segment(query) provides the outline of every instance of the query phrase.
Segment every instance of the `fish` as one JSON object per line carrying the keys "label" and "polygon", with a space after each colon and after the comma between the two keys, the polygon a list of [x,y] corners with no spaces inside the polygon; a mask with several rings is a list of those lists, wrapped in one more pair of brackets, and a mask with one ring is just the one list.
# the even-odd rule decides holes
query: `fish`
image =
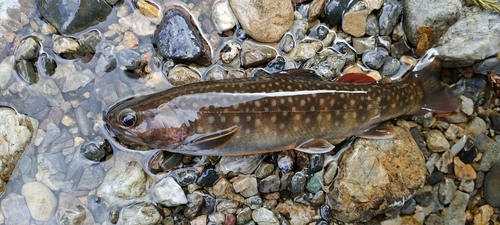
{"label": "fish", "polygon": [[326,140],[355,136],[368,138],[392,138],[395,132],[387,121],[405,115],[412,115],[427,112],[444,113],[453,112],[459,108],[461,101],[448,86],[443,85],[439,79],[441,67],[436,55],[429,54],[424,58],[398,82],[387,83],[360,83],[326,82],[312,70],[296,69],[282,71],[268,76],[199,82],[175,87],[156,93],[127,99],[117,103],[104,112],[103,119],[109,132],[123,145],[139,147],[143,149],[157,149],[190,155],[229,156],[267,153],[290,150],[295,150],[311,153],[323,153],[331,151],[335,146]]}

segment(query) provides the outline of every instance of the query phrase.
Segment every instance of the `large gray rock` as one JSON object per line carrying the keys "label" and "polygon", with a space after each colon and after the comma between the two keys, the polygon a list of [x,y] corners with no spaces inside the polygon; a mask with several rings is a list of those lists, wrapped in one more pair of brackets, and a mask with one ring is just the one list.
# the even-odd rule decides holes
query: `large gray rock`
{"label": "large gray rock", "polygon": [[41,0],[38,2],[41,16],[51,23],[61,34],[73,34],[84,30],[105,20],[113,8],[105,2],[107,1],[81,0]]}
{"label": "large gray rock", "polygon": [[24,152],[26,148],[31,141],[33,134],[33,125],[36,121],[26,116],[18,114],[17,112],[10,108],[4,107],[0,107],[0,179],[0,194],[4,192],[6,183],[9,179],[19,159]]}

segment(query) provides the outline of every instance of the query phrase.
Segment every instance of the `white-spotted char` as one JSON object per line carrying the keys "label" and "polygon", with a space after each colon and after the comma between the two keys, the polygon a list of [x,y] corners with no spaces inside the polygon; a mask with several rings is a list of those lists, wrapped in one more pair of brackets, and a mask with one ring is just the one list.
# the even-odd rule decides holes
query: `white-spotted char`
{"label": "white-spotted char", "polygon": [[427,65],[409,72],[401,82],[388,84],[371,83],[367,84],[326,82],[309,70],[290,70],[263,77],[247,78],[196,83],[172,88],[162,92],[123,101],[112,107],[104,117],[110,131],[124,144],[144,146],[148,148],[195,155],[238,155],[262,153],[294,149],[307,152],[327,152],[334,147],[324,139],[343,137],[354,135],[377,138],[395,135],[388,131],[376,127],[383,122],[402,115],[418,114],[422,111],[448,112],[456,110],[460,104],[460,100],[438,80],[439,65],[429,58]]}

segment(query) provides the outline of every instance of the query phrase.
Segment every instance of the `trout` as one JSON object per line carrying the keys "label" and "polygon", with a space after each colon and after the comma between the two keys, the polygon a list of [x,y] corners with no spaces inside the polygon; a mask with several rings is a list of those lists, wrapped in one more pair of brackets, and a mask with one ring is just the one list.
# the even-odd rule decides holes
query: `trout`
{"label": "trout", "polygon": [[403,77],[402,81],[388,84],[374,83],[369,84],[328,82],[324,81],[311,70],[295,69],[276,73],[269,76],[201,82],[172,88],[161,92],[125,100],[113,106],[105,113],[104,118],[108,130],[123,144],[192,155],[240,155],[266,153],[293,149],[310,153],[325,153],[335,148],[326,139],[348,137],[353,135],[369,138],[389,138],[395,135],[394,130],[389,126],[381,126],[382,122],[404,115],[410,115],[426,112],[446,113],[457,110],[460,105],[460,99],[446,86],[442,85],[439,79],[440,73],[440,65],[435,55],[428,55]]}

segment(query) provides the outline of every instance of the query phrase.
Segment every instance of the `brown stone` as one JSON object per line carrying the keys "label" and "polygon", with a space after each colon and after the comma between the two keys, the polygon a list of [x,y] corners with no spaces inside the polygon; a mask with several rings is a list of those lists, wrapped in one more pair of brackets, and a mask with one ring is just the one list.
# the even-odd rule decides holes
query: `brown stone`
{"label": "brown stone", "polygon": [[254,39],[260,42],[275,42],[280,40],[283,35],[292,25],[294,20],[294,16],[292,2],[288,0],[230,0],[229,3],[242,28]]}
{"label": "brown stone", "polygon": [[373,217],[399,208],[418,190],[424,185],[426,168],[424,157],[409,131],[395,126],[397,133],[394,138],[377,140],[361,138],[355,141],[352,147],[346,151],[339,161],[339,175],[331,187],[328,195],[333,217],[343,222],[353,222],[366,221]]}

